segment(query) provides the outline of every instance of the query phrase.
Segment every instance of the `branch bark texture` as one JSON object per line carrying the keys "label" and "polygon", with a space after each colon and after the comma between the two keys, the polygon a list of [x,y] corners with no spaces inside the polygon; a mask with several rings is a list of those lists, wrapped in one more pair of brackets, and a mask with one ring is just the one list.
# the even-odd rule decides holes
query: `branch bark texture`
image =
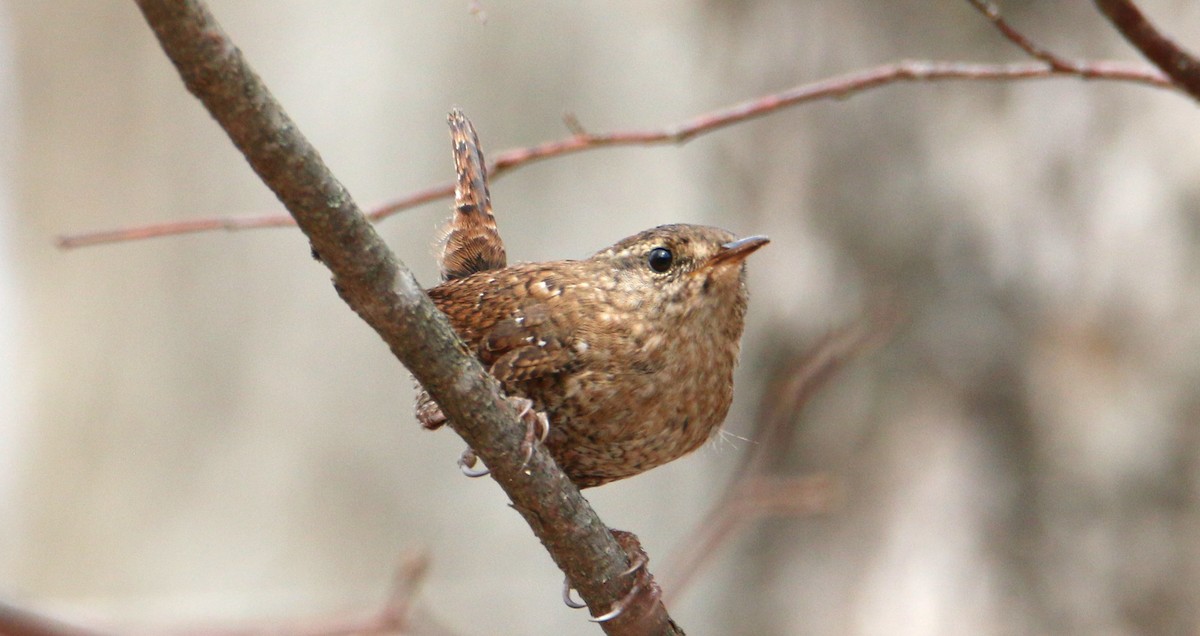
{"label": "branch bark texture", "polygon": [[[538,447],[524,471],[519,469],[524,458],[520,445],[525,431],[503,397],[499,385],[467,350],[403,264],[390,252],[341,183],[336,179],[232,43],[201,0],[135,0],[190,92],[199,98],[262,179],[286,207],[310,241],[315,252],[333,273],[334,285],[341,297],[374,329],[442,407],[457,431],[488,465],[496,479],[594,613],[603,613],[621,601],[627,589],[628,557],[580,493],[544,451]],[[679,634],[660,601],[649,612],[628,612],[603,625],[609,634]]]}
{"label": "branch bark texture", "polygon": [[1123,36],[1178,85],[1196,100],[1200,100],[1200,62],[1191,54],[1162,33],[1151,23],[1134,3],[1128,0],[1095,0],[1095,4]]}

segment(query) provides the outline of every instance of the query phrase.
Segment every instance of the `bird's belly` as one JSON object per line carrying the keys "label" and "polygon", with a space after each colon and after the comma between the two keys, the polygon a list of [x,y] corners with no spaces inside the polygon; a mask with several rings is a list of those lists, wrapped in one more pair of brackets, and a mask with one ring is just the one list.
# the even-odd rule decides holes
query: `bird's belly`
{"label": "bird's belly", "polygon": [[681,457],[702,445],[723,421],[730,405],[732,390],[732,366],[687,367],[679,365],[648,373],[631,373],[627,370],[590,371],[571,376],[561,387],[562,404],[550,410],[550,435],[546,443],[558,463],[579,486],[588,487],[635,475]]}

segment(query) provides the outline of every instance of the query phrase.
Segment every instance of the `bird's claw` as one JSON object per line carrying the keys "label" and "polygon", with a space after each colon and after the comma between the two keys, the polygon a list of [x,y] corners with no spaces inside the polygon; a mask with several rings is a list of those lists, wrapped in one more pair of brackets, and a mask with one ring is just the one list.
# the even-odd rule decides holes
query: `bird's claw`
{"label": "bird's claw", "polygon": [[[608,612],[599,616],[589,618],[589,621],[597,623],[603,623],[614,619],[621,615],[641,590],[641,586],[640,579],[635,578],[635,581],[629,592],[624,595],[621,600],[614,604],[613,608]],[[647,565],[648,559],[645,554],[640,552],[635,554],[629,567],[620,576],[627,576],[636,573]]]}
{"label": "bird's claw", "polygon": [[640,592],[641,588],[640,584],[635,583],[628,593],[619,601],[613,605],[613,609],[599,616],[589,618],[588,621],[596,623],[604,623],[612,620],[620,616],[628,606],[631,600]]}
{"label": "bird's claw", "polygon": [[564,577],[564,582],[562,594],[562,598],[565,605],[573,609],[580,609],[586,607],[586,603],[580,600],[575,600],[572,595],[573,589],[570,584],[570,580]]}
{"label": "bird's claw", "polygon": [[[531,400],[519,397],[511,397],[510,400],[518,412],[518,418],[526,424],[526,433],[521,445],[523,451],[522,472],[526,469],[532,457],[535,444],[542,443],[547,439],[550,427],[548,417],[544,412],[536,411]],[[458,462],[461,471],[466,477],[477,478],[490,474],[490,470],[485,467],[479,469],[475,468],[478,458],[473,450],[468,448],[463,453]]]}
{"label": "bird's claw", "polygon": [[458,464],[462,473],[466,476],[472,478],[478,478],[490,474],[490,470],[486,467],[478,469],[474,468],[479,461],[473,449],[467,448],[460,457]]}
{"label": "bird's claw", "polygon": [[548,417],[544,412],[536,411],[532,401],[527,398],[517,397],[509,397],[510,401],[518,411],[518,419],[526,424],[526,433],[521,445],[524,457],[520,468],[523,472],[531,461],[535,444],[542,443],[547,439],[550,428]]}
{"label": "bird's claw", "polygon": [[[643,570],[648,564],[648,557],[633,533],[617,530],[610,530],[630,556],[630,566],[618,576],[622,577],[636,574]],[[590,622],[601,623],[610,621],[620,616],[631,605],[633,601],[642,590],[643,576],[635,576],[633,584],[628,592],[607,612],[598,616],[589,618]],[[586,603],[574,599],[569,580],[564,580],[563,601],[568,607],[575,609],[586,607]],[[652,591],[658,589],[651,579]]]}

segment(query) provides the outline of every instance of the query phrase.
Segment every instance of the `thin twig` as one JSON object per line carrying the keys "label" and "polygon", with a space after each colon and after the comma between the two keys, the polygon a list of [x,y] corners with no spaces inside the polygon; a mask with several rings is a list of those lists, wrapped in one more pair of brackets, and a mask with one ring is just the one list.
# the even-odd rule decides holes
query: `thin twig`
{"label": "thin twig", "polygon": [[[396,568],[393,579],[393,587],[381,608],[369,614],[356,616],[344,615],[295,619],[275,623],[229,628],[206,626],[169,631],[168,636],[355,636],[401,634],[409,630],[415,598],[427,574],[430,560],[426,552],[407,555]],[[136,630],[145,634],[147,630]]]}
{"label": "thin twig", "polygon": [[[277,195],[311,241],[313,252],[333,272],[335,290],[382,338],[439,405],[456,432],[483,458],[497,481],[590,608],[609,608],[621,600],[627,589],[622,574],[630,565],[624,551],[568,478],[539,445],[529,458],[522,448],[525,430],[495,381],[466,349],[410,272],[393,255],[305,137],[299,131],[200,0],[136,0],[142,12],[188,88],[203,103],[268,187]],[[621,616],[601,626],[610,634],[677,633],[660,602],[650,614]]]}
{"label": "thin twig", "polygon": [[[1058,65],[1048,63],[982,64],[924,61],[903,61],[813,82],[706,113],[667,128],[591,134],[582,129],[573,130],[570,137],[529,147],[513,149],[496,154],[488,169],[493,179],[533,162],[605,147],[677,144],[749,120],[769,115],[794,106],[824,99],[841,99],[866,91],[902,82],[965,81],[1014,81],[1066,77],[1135,83],[1165,89],[1175,88],[1170,79],[1155,69],[1142,65],[1105,61],[1085,63],[1060,61]],[[59,247],[72,248],[164,236],[223,230],[230,231],[294,225],[292,218],[284,214],[235,218],[217,218],[183,222],[172,222],[129,228],[64,235],[56,240]],[[452,196],[455,184],[447,183],[423,189],[369,210],[366,215],[374,222],[419,205]]]}
{"label": "thin twig", "polygon": [[1124,37],[1140,51],[1143,55],[1174,80],[1174,82],[1196,100],[1200,101],[1200,61],[1193,55],[1164,35],[1149,21],[1135,4],[1128,0],[1095,0],[1095,4]]}
{"label": "thin twig", "polygon": [[987,0],[969,0],[967,1],[988,18],[1000,33],[1032,57],[1046,62],[1052,69],[1066,73],[1078,73],[1079,63],[1070,62],[1043,48],[1035,43],[1008,23],[1001,15],[995,4]]}

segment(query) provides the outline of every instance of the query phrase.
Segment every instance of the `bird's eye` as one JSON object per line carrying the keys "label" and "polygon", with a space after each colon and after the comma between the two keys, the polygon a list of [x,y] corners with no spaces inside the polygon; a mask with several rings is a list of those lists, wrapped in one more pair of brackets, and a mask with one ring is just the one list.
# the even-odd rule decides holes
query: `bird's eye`
{"label": "bird's eye", "polygon": [[648,253],[648,264],[654,272],[664,273],[669,270],[673,262],[673,255],[671,251],[664,247],[655,247]]}

